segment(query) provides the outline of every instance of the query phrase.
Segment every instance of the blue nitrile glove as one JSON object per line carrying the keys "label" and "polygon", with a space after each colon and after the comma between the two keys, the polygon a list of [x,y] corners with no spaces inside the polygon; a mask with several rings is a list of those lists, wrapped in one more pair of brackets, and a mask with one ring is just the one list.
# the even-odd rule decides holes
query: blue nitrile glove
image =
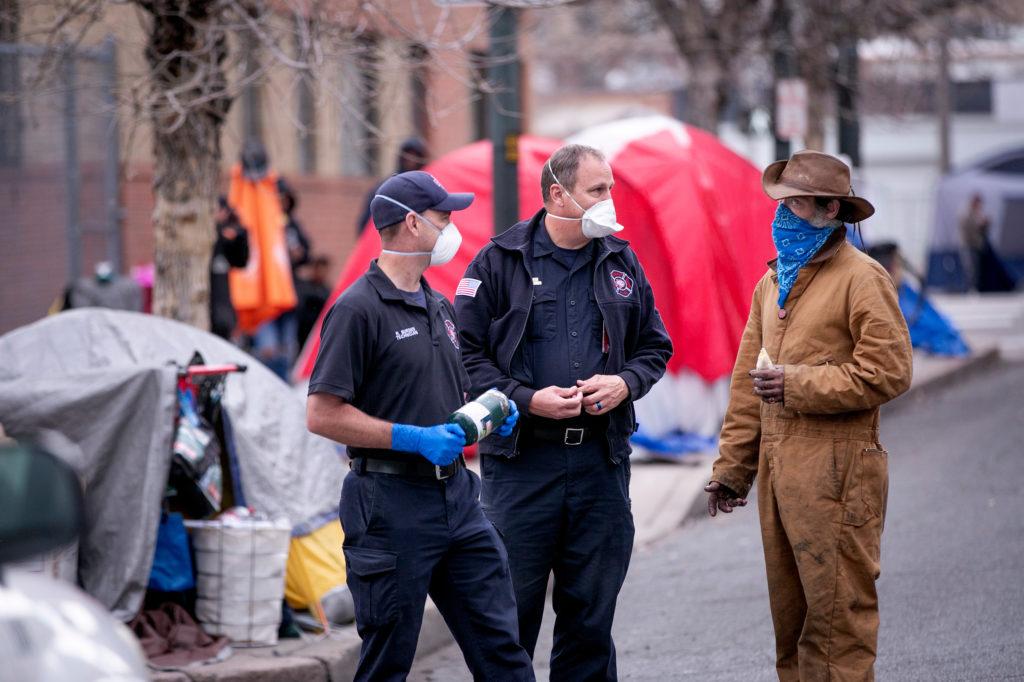
{"label": "blue nitrile glove", "polygon": [[496,433],[502,437],[509,437],[512,433],[519,419],[519,412],[515,402],[510,399],[509,401],[510,411],[509,416],[505,418],[503,424],[497,429]]}
{"label": "blue nitrile glove", "polygon": [[423,427],[401,424],[392,424],[392,449],[419,454],[437,466],[447,466],[456,460],[462,452],[465,441],[465,434],[462,428],[456,424],[449,423],[430,427]]}

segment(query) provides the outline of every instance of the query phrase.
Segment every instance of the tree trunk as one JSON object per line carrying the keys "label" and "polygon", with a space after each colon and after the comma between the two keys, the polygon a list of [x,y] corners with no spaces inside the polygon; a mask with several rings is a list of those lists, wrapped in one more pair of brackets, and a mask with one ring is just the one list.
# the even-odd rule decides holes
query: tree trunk
{"label": "tree trunk", "polygon": [[[155,199],[153,218],[155,231],[155,275],[153,297],[153,314],[178,320],[207,331],[210,325],[210,262],[215,235],[214,212],[219,183],[221,154],[219,144],[205,147],[198,145],[186,131],[180,130],[171,133],[155,133],[156,166],[153,184]],[[218,134],[218,128],[208,132]]]}
{"label": "tree trunk", "polygon": [[152,101],[151,118],[153,127],[155,164],[154,181],[155,275],[152,312],[207,330],[210,325],[210,262],[215,235],[214,215],[222,158],[220,134],[231,101],[225,92],[226,77],[221,66],[228,50],[215,1],[187,3],[187,16],[181,16],[180,2],[143,2],[153,21],[146,52],[151,69]]}
{"label": "tree trunk", "polygon": [[690,68],[686,94],[686,105],[684,116],[686,122],[708,131],[717,135],[721,115],[725,104],[720,94],[724,74],[714,59],[695,57],[689,61]]}
{"label": "tree trunk", "polygon": [[804,141],[804,148],[824,151],[825,139],[825,122],[829,112],[829,104],[834,97],[833,81],[830,72],[830,62],[824,47],[818,46],[805,52],[797,58],[802,62],[800,70],[807,83],[808,98],[807,119],[807,131]]}

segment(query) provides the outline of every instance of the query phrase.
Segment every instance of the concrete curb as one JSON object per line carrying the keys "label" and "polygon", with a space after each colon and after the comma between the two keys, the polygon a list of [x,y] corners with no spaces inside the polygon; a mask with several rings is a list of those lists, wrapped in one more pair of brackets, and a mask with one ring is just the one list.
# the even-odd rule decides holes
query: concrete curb
{"label": "concrete curb", "polygon": [[966,358],[959,364],[917,383],[913,383],[907,392],[882,408],[883,414],[891,414],[903,409],[908,405],[913,404],[937,391],[995,367],[1002,361],[1000,350],[996,347],[985,350]]}
{"label": "concrete curb", "polygon": [[[152,679],[156,682],[349,682],[353,679],[358,662],[361,642],[353,624],[334,631],[328,638],[313,640],[287,640],[273,647],[254,649],[235,649],[235,653],[227,660],[214,664],[166,672],[154,672]],[[453,642],[448,628],[437,608],[428,600],[417,646],[417,656],[426,656]]]}

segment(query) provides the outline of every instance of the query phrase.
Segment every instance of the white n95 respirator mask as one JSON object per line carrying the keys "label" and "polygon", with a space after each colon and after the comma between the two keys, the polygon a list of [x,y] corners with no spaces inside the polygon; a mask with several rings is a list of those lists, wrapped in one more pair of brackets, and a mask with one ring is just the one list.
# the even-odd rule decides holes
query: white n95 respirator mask
{"label": "white n95 respirator mask", "polygon": [[426,217],[402,203],[386,195],[378,194],[373,198],[382,198],[414,214],[435,229],[439,230],[440,234],[431,251],[427,252],[408,252],[382,249],[382,253],[404,256],[430,256],[430,266],[438,266],[446,264],[452,260],[461,246],[462,236],[457,226],[452,220],[443,228],[439,227]]}
{"label": "white n95 respirator mask", "polygon": [[622,231],[623,226],[617,223],[617,218],[614,204],[611,198],[597,202],[588,209],[584,209],[553,173],[549,160],[547,166],[556,182],[573,202],[583,213],[582,218],[571,218],[550,214],[554,217],[566,220],[582,220],[582,234],[588,238],[602,238]]}

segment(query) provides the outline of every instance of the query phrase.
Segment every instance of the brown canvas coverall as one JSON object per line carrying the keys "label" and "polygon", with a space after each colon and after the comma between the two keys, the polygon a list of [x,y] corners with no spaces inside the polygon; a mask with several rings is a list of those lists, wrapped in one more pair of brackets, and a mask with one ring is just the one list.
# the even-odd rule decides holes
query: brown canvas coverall
{"label": "brown canvas coverall", "polygon": [[[891,278],[879,264],[845,242],[845,230],[840,229],[820,252],[826,255],[839,239],[844,240],[834,255],[802,268],[787,300],[785,319],[779,317],[777,277],[773,268],[757,283],[732,378],[730,401],[720,438],[720,453],[711,477],[745,497],[759,473],[758,502],[777,652],[777,670],[780,680],[872,680],[879,620],[875,582],[880,572],[880,545],[888,490],[887,454],[879,442],[879,406],[903,393],[911,385],[912,353],[909,335]],[[784,403],[768,404],[752,393],[751,371],[762,345],[784,370]]]}

